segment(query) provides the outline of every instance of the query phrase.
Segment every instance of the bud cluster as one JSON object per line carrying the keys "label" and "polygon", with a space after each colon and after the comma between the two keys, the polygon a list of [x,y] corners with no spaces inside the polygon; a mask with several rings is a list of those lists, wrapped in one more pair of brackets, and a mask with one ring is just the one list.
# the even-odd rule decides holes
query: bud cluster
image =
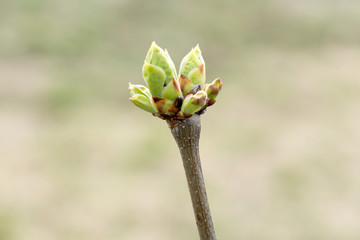
{"label": "bud cluster", "polygon": [[209,84],[205,84],[205,63],[198,45],[189,52],[183,59],[180,65],[179,74],[176,73],[176,68],[167,51],[162,49],[153,41],[146,57],[142,70],[144,79],[148,87],[141,85],[133,85],[129,82],[129,89],[131,96],[130,100],[138,107],[155,115],[161,117],[175,117],[186,118],[190,117],[195,113],[205,109],[205,108],[214,104],[223,84],[219,77]]}

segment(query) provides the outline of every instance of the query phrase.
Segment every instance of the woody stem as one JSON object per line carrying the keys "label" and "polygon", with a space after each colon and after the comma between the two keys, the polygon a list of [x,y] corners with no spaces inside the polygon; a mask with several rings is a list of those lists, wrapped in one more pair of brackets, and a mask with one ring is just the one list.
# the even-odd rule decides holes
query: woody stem
{"label": "woody stem", "polygon": [[216,240],[216,237],[210,211],[201,165],[199,151],[199,143],[201,126],[200,115],[194,114],[193,116],[182,121],[176,120],[166,120],[169,126],[172,134],[178,145],[182,159],[186,175],[188,186],[190,192],[192,203],[194,213],[199,234],[201,240]]}

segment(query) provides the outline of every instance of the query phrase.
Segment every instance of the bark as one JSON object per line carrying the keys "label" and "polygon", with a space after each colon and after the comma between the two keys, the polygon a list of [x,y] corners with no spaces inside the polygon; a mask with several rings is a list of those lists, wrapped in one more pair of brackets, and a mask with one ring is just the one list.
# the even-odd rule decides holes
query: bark
{"label": "bark", "polygon": [[201,165],[199,151],[199,143],[201,126],[200,115],[194,114],[193,116],[181,121],[172,119],[167,121],[172,134],[176,141],[182,158],[187,180],[192,202],[193,209],[199,234],[201,240],[216,240],[216,237],[211,216],[209,205],[207,197],[203,175]]}

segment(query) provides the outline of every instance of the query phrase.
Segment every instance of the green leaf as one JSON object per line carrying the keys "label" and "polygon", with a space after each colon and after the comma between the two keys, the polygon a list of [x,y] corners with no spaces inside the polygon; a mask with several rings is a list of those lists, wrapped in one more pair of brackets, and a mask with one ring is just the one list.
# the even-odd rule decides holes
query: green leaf
{"label": "green leaf", "polygon": [[144,79],[147,84],[152,95],[152,96],[156,96],[160,97],[164,86],[166,76],[164,71],[159,67],[151,64],[144,63],[143,70],[143,75]]}

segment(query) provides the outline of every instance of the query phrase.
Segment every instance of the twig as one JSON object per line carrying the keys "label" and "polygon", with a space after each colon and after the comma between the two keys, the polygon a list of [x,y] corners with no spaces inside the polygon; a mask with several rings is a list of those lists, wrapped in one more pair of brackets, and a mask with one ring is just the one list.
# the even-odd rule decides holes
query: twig
{"label": "twig", "polygon": [[166,120],[169,126],[172,134],[178,145],[183,162],[193,207],[199,234],[201,240],[216,240],[216,237],[210,211],[201,165],[199,150],[199,143],[201,126],[200,115],[195,113],[193,116],[184,120],[176,120],[172,119]]}

